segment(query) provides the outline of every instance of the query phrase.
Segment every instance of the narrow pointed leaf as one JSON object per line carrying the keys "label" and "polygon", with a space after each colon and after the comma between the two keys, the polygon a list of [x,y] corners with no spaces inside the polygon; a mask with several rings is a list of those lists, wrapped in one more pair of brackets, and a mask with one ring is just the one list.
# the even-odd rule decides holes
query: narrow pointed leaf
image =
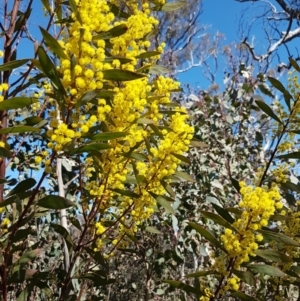
{"label": "narrow pointed leaf", "polygon": [[277,262],[281,263],[286,262],[291,262],[292,260],[290,257],[282,253],[275,250],[269,250],[259,249],[255,251],[255,254],[267,260],[269,260],[273,262]]}
{"label": "narrow pointed leaf", "polygon": [[128,135],[126,134],[128,133],[120,132],[102,132],[104,133],[99,133],[93,136],[92,139],[92,140],[103,141],[114,140],[112,139],[122,138]]}
{"label": "narrow pointed leaf", "polygon": [[43,71],[48,77],[51,81],[55,89],[59,91],[62,95],[65,95],[66,93],[64,88],[60,80],[60,79],[59,75],[55,66],[48,56],[44,49],[40,46],[38,51],[39,61],[41,67]]}
{"label": "narrow pointed leaf", "polygon": [[112,28],[106,32],[103,32],[98,34],[94,36],[93,35],[93,39],[109,40],[109,39],[117,37],[122,35],[127,32],[128,28],[126,24],[121,24]]}
{"label": "narrow pointed leaf", "polygon": [[15,97],[6,100],[2,102],[0,102],[0,111],[8,110],[13,109],[19,109],[30,106],[30,105],[38,102],[38,99],[30,97]]}
{"label": "narrow pointed leaf", "polygon": [[188,3],[185,1],[177,1],[173,2],[167,3],[161,6],[155,7],[154,10],[157,10],[165,12],[173,12],[178,10],[186,5]]}
{"label": "narrow pointed leaf", "polygon": [[157,65],[152,65],[149,70],[149,72],[150,74],[159,75],[167,73],[170,73],[171,71],[171,70],[165,67]]}
{"label": "narrow pointed leaf", "polygon": [[54,210],[65,209],[74,206],[75,208],[76,204],[71,201],[67,199],[60,196],[54,195],[50,195],[48,196],[47,196],[38,200],[37,203],[38,206],[43,207],[49,209],[56,209]]}
{"label": "narrow pointed leaf", "polygon": [[176,157],[176,158],[189,165],[191,165],[191,162],[189,158],[182,155],[176,154],[177,153],[172,153],[172,155]]}
{"label": "narrow pointed leaf", "polygon": [[42,33],[44,39],[48,47],[50,47],[51,51],[56,54],[59,58],[63,58],[66,59],[68,58],[66,54],[65,54],[63,49],[56,39],[51,35],[46,30],[41,27],[39,27]]}
{"label": "narrow pointed leaf", "polygon": [[205,217],[212,220],[218,224],[226,228],[230,229],[234,231],[236,231],[236,229],[228,222],[220,216],[214,213],[206,211],[200,211],[203,215]]}
{"label": "narrow pointed leaf", "polygon": [[289,245],[300,246],[299,243],[298,243],[288,236],[287,236],[283,234],[270,231],[264,230],[260,230],[259,232],[263,235],[264,239],[264,240],[271,241],[276,241],[276,242],[285,244]]}
{"label": "narrow pointed leaf", "polygon": [[201,235],[204,237],[216,247],[219,249],[223,249],[223,248],[219,241],[207,230],[201,226],[195,223],[190,223],[192,222],[188,223],[189,226],[194,229]]}
{"label": "narrow pointed leaf", "polygon": [[71,237],[67,230],[62,226],[57,224],[52,223],[50,224],[53,229],[63,237],[66,243],[67,247],[69,251],[70,252],[73,246],[73,242]]}
{"label": "narrow pointed leaf", "polygon": [[12,134],[17,133],[34,132],[39,131],[42,129],[30,126],[14,126],[16,127],[12,127],[4,128],[0,129],[0,134]]}
{"label": "narrow pointed leaf", "polygon": [[204,148],[208,148],[209,146],[209,145],[203,142],[195,140],[192,140],[190,143],[190,147]]}
{"label": "narrow pointed leaf", "polygon": [[227,222],[232,223],[234,222],[234,218],[226,211],[227,210],[213,203],[212,204],[213,207],[219,215],[224,218]]}
{"label": "narrow pointed leaf", "polygon": [[181,171],[178,171],[173,175],[176,176],[189,182],[192,182],[197,183],[197,181],[192,177],[186,173]]}
{"label": "narrow pointed leaf", "polygon": [[162,52],[154,51],[149,51],[145,52],[140,54],[141,55],[136,56],[136,58],[148,58],[162,54],[160,53]]}
{"label": "narrow pointed leaf", "polygon": [[134,198],[139,198],[140,196],[140,195],[131,191],[120,189],[112,189],[112,191],[116,192],[122,195]]}
{"label": "narrow pointed leaf", "polygon": [[105,80],[118,81],[129,81],[139,79],[145,77],[146,75],[139,73],[134,72],[126,70],[116,69],[112,69],[108,70],[104,70],[103,73],[103,77]]}
{"label": "narrow pointed leaf", "polygon": [[0,157],[5,158],[11,158],[12,156],[11,152],[7,149],[3,147],[0,147]]}
{"label": "narrow pointed leaf", "polygon": [[237,276],[243,281],[251,286],[254,286],[255,284],[255,279],[253,275],[250,271],[241,271],[233,270],[233,273]]}
{"label": "narrow pointed leaf", "polygon": [[30,261],[35,258],[40,254],[42,249],[34,249],[36,250],[32,250],[24,253],[20,258],[15,264],[15,265],[24,264]]}
{"label": "narrow pointed leaf", "polygon": [[246,294],[242,292],[236,291],[237,292],[233,292],[231,295],[237,298],[239,299],[237,300],[248,301],[259,301],[258,299],[252,296]]}
{"label": "narrow pointed leaf", "polygon": [[189,274],[184,277],[188,278],[192,278],[205,276],[210,275],[214,273],[213,271],[199,271],[191,274]]}
{"label": "narrow pointed leaf", "polygon": [[284,93],[286,90],[284,86],[280,81],[275,78],[271,77],[268,77],[268,79],[271,83],[273,87],[274,87],[281,92]]}
{"label": "narrow pointed leaf", "polygon": [[291,64],[296,71],[300,72],[300,68],[298,64],[294,59],[290,58],[289,59],[289,60]]}
{"label": "narrow pointed leaf", "polygon": [[113,147],[108,144],[100,143],[92,143],[74,149],[69,152],[71,155],[84,153],[86,152],[88,153],[94,151],[99,151],[109,149]]}
{"label": "narrow pointed leaf", "polygon": [[174,287],[182,290],[188,293],[192,293],[197,295],[198,296],[204,296],[204,293],[197,289],[191,286],[186,284],[179,281],[171,280],[164,280],[163,282],[168,284]]}
{"label": "narrow pointed leaf", "polygon": [[68,0],[69,4],[70,7],[76,18],[79,22],[81,25],[82,23],[82,18],[81,20],[80,14],[77,8],[77,4],[76,4],[75,0]]}
{"label": "narrow pointed leaf", "polygon": [[256,100],[256,104],[258,105],[260,109],[270,117],[278,122],[282,124],[282,122],[279,118],[273,111],[264,101]]}
{"label": "narrow pointed leaf", "polygon": [[252,272],[257,273],[259,273],[265,275],[269,275],[273,277],[283,277],[287,275],[279,269],[275,267],[270,265],[260,264],[250,264],[246,267],[249,268]]}
{"label": "narrow pointed leaf", "polygon": [[28,59],[20,59],[22,60],[17,60],[0,65],[0,72],[4,71],[8,71],[13,70],[25,64],[30,60]]}
{"label": "narrow pointed leaf", "polygon": [[167,200],[162,196],[157,196],[156,200],[159,205],[163,207],[166,211],[174,215],[175,215],[175,212],[169,201]]}
{"label": "narrow pointed leaf", "polygon": [[17,184],[8,194],[7,197],[21,192],[25,192],[25,191],[29,190],[36,185],[36,180],[32,178],[27,178],[29,179],[26,179]]}
{"label": "narrow pointed leaf", "polygon": [[300,152],[292,152],[294,153],[290,153],[277,156],[277,158],[286,159],[300,159]]}
{"label": "narrow pointed leaf", "polygon": [[145,231],[156,234],[161,234],[161,233],[157,228],[149,226],[146,226]]}
{"label": "narrow pointed leaf", "polygon": [[[24,120],[26,124],[26,125],[33,126],[38,124],[44,120],[40,117],[36,116],[32,116],[30,117],[29,117]],[[47,120],[46,122],[48,122]]]}
{"label": "narrow pointed leaf", "polygon": [[240,186],[238,181],[232,177],[230,177],[231,182],[234,188],[236,189],[239,194],[240,192]]}

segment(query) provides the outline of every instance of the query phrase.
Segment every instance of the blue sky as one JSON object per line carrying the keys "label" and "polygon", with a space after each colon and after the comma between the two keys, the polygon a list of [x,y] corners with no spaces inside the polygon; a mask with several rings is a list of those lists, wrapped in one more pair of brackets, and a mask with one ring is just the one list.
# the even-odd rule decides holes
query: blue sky
{"label": "blue sky", "polygon": [[[240,3],[236,1],[232,0],[204,0],[203,9],[203,13],[200,18],[200,22],[205,25],[209,26],[208,31],[212,36],[219,32],[225,35],[224,44],[229,44],[232,42],[237,40],[238,36],[238,26],[240,19],[241,14],[244,9],[250,5],[248,4]],[[184,84],[189,83],[193,85],[199,86],[202,88],[209,83],[202,75],[201,72],[201,67],[197,67],[190,71],[179,75],[179,80]],[[220,80],[222,80],[223,73],[225,70],[225,66],[221,63],[219,71],[220,76]]]}
{"label": "blue sky", "polygon": [[[245,34],[241,36],[241,30],[239,33],[239,28],[241,25],[243,29],[247,29],[247,26],[252,23],[253,19],[262,13],[265,7],[266,3],[252,2],[243,3],[233,0],[203,0],[204,4],[203,9],[203,13],[200,18],[200,23],[203,24],[209,25],[208,32],[213,36],[217,31],[225,35],[225,39],[223,44],[230,44],[234,42],[238,42],[245,38]],[[252,29],[248,37],[249,42],[254,42],[255,50],[256,54],[260,55],[265,53],[269,45],[264,32],[264,28],[263,19],[259,18],[253,23]],[[179,80],[184,84],[188,83],[192,85],[197,86],[203,89],[208,85],[208,81],[201,75],[201,66],[188,72],[179,75]],[[219,63],[217,81],[222,82],[224,71],[226,71],[226,64],[220,58]],[[279,49],[280,58],[287,63],[288,59],[288,56],[286,51],[283,46]],[[296,40],[295,42],[289,43],[289,48],[293,54],[298,47]],[[285,31],[288,23],[281,23],[282,27],[278,31]],[[279,7],[275,5],[276,9],[280,11]],[[275,4],[275,1],[270,1],[274,4]],[[276,58],[274,63],[277,63]]]}
{"label": "blue sky", "polygon": [[[253,2],[241,3],[234,0],[203,0],[203,13],[200,18],[200,23],[209,26],[207,30],[213,37],[218,32],[219,32],[225,35],[224,45],[229,44],[235,41],[239,41],[238,30],[242,14],[244,16],[243,21],[245,25],[252,20],[255,14],[259,13],[257,2]],[[35,0],[34,3],[32,15],[29,21],[29,27],[34,38],[40,39],[41,35],[38,26],[42,25],[45,29],[47,20],[43,15],[41,7],[41,1]],[[193,86],[197,86],[204,90],[210,83],[204,78],[200,67],[199,67],[179,75],[179,79],[183,85],[188,83]],[[262,23],[257,21],[249,38],[250,41],[255,36],[255,48],[258,54],[264,52],[267,44],[263,34]],[[18,58],[32,57],[34,49],[33,48],[33,44],[27,40],[21,40],[21,46],[22,52],[19,51]],[[226,63],[220,58],[219,63],[217,81],[222,84],[223,75],[226,70]],[[21,3],[21,8],[27,3],[25,1]]]}

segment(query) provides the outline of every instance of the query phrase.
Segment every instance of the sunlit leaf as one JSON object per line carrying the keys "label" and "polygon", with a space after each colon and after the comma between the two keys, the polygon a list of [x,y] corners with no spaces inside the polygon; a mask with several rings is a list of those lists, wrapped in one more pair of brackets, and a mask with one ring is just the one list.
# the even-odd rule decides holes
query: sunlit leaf
{"label": "sunlit leaf", "polygon": [[49,2],[49,0],[41,0],[42,3],[44,8],[46,9],[48,13],[51,13],[51,8]]}
{"label": "sunlit leaf", "polygon": [[161,234],[161,233],[157,228],[149,226],[146,226],[145,229],[146,231],[152,233],[157,234]]}
{"label": "sunlit leaf", "polygon": [[173,12],[178,10],[186,5],[188,3],[185,1],[177,1],[173,2],[170,2],[156,7],[152,9],[155,10],[157,10],[165,12]]}
{"label": "sunlit leaf", "polygon": [[170,73],[171,71],[171,70],[165,67],[157,65],[152,65],[149,70],[149,72],[150,74],[159,75],[167,73]]}
{"label": "sunlit leaf", "polygon": [[139,124],[154,124],[154,121],[150,119],[146,118],[140,118],[136,121],[138,125]]}
{"label": "sunlit leaf", "polygon": [[203,142],[195,140],[192,140],[190,143],[190,147],[204,148],[208,148],[209,146],[209,145]]}

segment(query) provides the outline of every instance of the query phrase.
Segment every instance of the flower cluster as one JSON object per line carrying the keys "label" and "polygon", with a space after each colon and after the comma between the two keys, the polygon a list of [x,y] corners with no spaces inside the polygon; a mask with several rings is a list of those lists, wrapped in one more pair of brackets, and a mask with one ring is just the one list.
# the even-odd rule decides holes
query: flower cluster
{"label": "flower cluster", "polygon": [[246,186],[244,182],[240,183],[241,188],[240,192],[242,196],[242,200],[240,201],[239,206],[242,210],[242,215],[232,226],[237,230],[225,229],[225,233],[220,237],[228,254],[228,258],[235,258],[235,268],[238,269],[243,262],[249,261],[249,255],[254,256],[258,247],[257,242],[262,240],[263,238],[261,234],[257,234],[256,231],[267,225],[270,217],[275,213],[275,210],[283,207],[282,203],[280,202],[281,198],[278,188],[274,185],[270,189],[259,187]]}
{"label": "flower cluster", "polygon": [[[143,58],[143,64],[149,66],[156,61],[163,49],[164,43],[154,49],[146,37],[159,22],[150,15],[149,3],[145,3],[140,7],[138,0],[128,0],[126,5],[130,13],[128,18],[120,19],[110,11],[109,1],[97,0],[74,0],[78,5],[78,12],[71,15],[73,20],[59,42],[65,54],[58,67],[62,79],[62,83],[67,93],[64,100],[52,104],[57,108],[50,113],[50,128],[47,133],[49,140],[48,147],[55,151],[64,151],[66,145],[72,141],[75,148],[88,143],[96,143],[91,137],[104,130],[111,133],[122,132],[125,136],[115,139],[109,139],[104,142],[110,146],[101,151],[101,155],[96,156],[89,154],[84,157],[85,164],[80,182],[92,201],[88,206],[96,203],[100,214],[99,220],[95,222],[96,249],[102,249],[108,241],[113,248],[122,244],[125,234],[134,235],[141,223],[152,215],[157,206],[156,197],[166,194],[165,186],[170,182],[170,176],[174,175],[180,162],[177,155],[181,155],[187,151],[194,132],[193,128],[187,124],[188,114],[181,106],[170,106],[172,91],[178,90],[179,83],[163,76],[152,78],[146,75],[135,80],[118,82],[105,79],[106,70],[116,70],[137,71],[140,67],[140,55],[150,50],[154,50],[154,56]],[[101,92],[90,101],[81,103],[83,95],[92,91]],[[105,37],[105,32],[118,27],[123,33],[109,38]],[[51,173],[51,161],[46,159],[46,171]],[[129,195],[120,193],[128,188],[128,183],[132,184]],[[111,229],[105,225],[113,220],[115,226]],[[62,114],[66,107],[69,113]],[[64,101],[63,109],[59,108]],[[165,0],[158,2],[163,4]]]}
{"label": "flower cluster", "polygon": [[[0,85],[0,90],[1,94],[4,92],[5,92],[9,89],[9,85],[7,83],[3,83],[1,84]],[[2,102],[4,100],[4,96],[3,95],[0,95],[0,102]]]}

